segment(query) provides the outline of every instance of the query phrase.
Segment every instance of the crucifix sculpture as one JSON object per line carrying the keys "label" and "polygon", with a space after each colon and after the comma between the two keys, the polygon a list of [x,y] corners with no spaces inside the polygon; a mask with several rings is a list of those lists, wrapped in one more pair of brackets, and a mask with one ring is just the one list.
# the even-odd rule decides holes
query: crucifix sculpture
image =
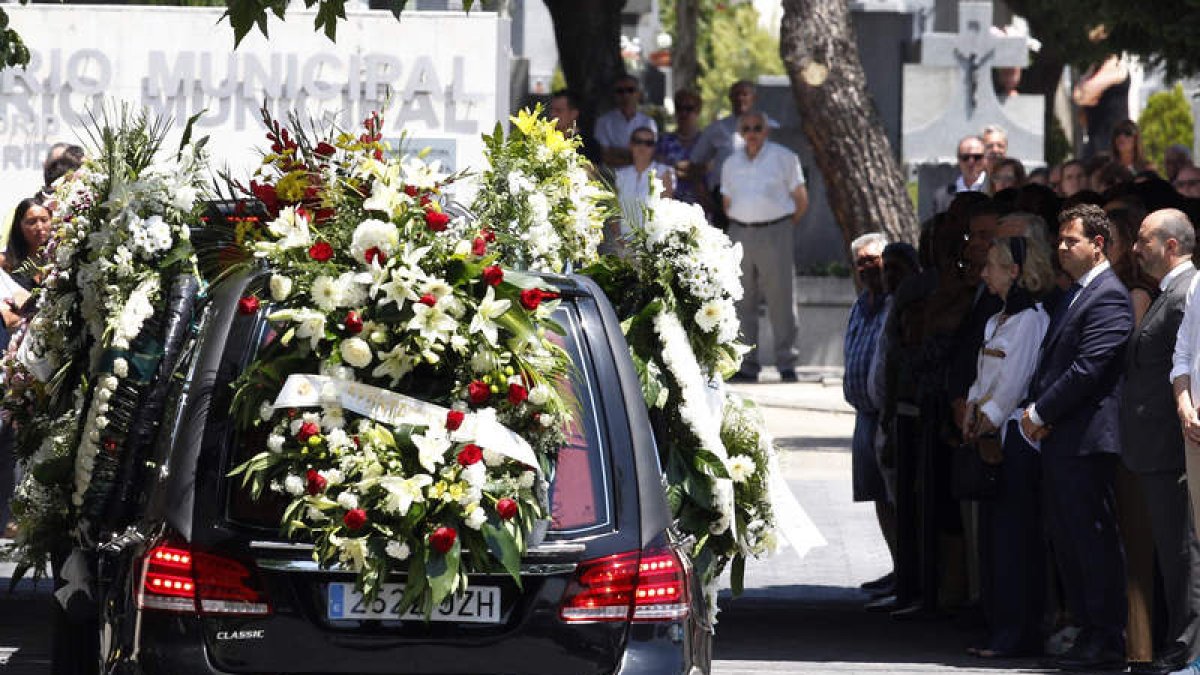
{"label": "crucifix sculpture", "polygon": [[959,68],[963,75],[966,115],[971,118],[984,102],[980,97],[996,98],[989,77],[980,83],[980,75],[987,75],[990,68],[1005,67],[1025,67],[1028,63],[1028,49],[1025,37],[1012,37],[991,34],[992,6],[990,2],[961,2],[959,8],[958,33],[927,33],[922,38],[922,65],[935,66],[951,66]]}

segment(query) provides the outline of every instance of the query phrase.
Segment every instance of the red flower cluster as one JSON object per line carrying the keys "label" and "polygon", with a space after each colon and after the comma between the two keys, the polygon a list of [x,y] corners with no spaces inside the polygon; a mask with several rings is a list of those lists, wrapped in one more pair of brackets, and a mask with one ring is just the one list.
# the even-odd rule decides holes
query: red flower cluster
{"label": "red flower cluster", "polygon": [[260,307],[260,301],[256,296],[251,295],[241,297],[237,304],[238,312],[243,315],[252,315],[258,312]]}
{"label": "red flower cluster", "polygon": [[510,520],[518,514],[519,506],[515,500],[510,498],[502,498],[496,502],[496,511],[500,518],[504,520]]}
{"label": "red flower cluster", "polygon": [[472,405],[479,405],[487,402],[491,395],[490,387],[485,383],[479,380],[473,380],[468,386],[468,399]]}
{"label": "red flower cluster", "polygon": [[485,267],[482,272],[482,277],[485,283],[494,287],[499,285],[503,281],[504,273],[502,269],[497,265],[490,265],[492,266]]}
{"label": "red flower cluster", "polygon": [[309,469],[306,474],[306,490],[309,495],[316,495],[321,493],[327,488],[327,480],[323,477],[314,469]]}
{"label": "red flower cluster", "polygon": [[330,260],[334,253],[333,247],[330,243],[323,241],[317,241],[308,249],[308,254],[311,259],[317,262],[326,262]]}
{"label": "red flower cluster", "polygon": [[343,518],[343,522],[349,530],[354,531],[361,530],[366,524],[368,519],[365,509],[357,508],[347,511]]}
{"label": "red flower cluster", "polygon": [[482,449],[477,445],[472,443],[464,446],[457,455],[457,460],[460,465],[464,467],[475,464],[482,460]]}
{"label": "red flower cluster", "polygon": [[424,218],[429,229],[434,232],[441,232],[446,230],[449,222],[450,218],[446,213],[436,210],[426,210]]}
{"label": "red flower cluster", "polygon": [[429,543],[432,548],[439,553],[444,554],[448,552],[452,549],[457,538],[457,533],[454,528],[442,526],[435,529],[429,536]]}

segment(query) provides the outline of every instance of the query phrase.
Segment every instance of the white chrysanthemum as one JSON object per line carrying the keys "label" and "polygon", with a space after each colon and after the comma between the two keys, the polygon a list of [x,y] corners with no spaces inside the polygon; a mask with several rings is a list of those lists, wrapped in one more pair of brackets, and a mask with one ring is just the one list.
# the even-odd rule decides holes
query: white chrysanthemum
{"label": "white chrysanthemum", "polygon": [[286,439],[282,435],[276,434],[271,434],[267,440],[267,447],[270,452],[278,454],[282,452]]}
{"label": "white chrysanthemum", "polygon": [[360,281],[358,274],[351,272],[345,272],[337,278],[342,291],[342,296],[339,304],[343,307],[359,307],[365,304],[368,298],[368,286]]}
{"label": "white chrysanthemum", "polygon": [[294,207],[289,206],[282,209],[278,217],[269,223],[267,227],[268,231],[278,239],[274,244],[280,248],[284,249],[310,246],[312,242],[308,219],[302,210],[298,210]]}
{"label": "white chrysanthemum", "polygon": [[411,554],[410,547],[404,542],[392,540],[388,542],[385,548],[386,555],[401,561],[408,559]]}
{"label": "white chrysanthemum", "polygon": [[315,305],[324,312],[330,312],[334,310],[341,304],[344,294],[344,287],[339,280],[322,274],[313,281],[310,294]]}
{"label": "white chrysanthemum", "polygon": [[724,302],[716,300],[712,300],[703,304],[695,314],[694,319],[697,325],[706,333],[711,333],[721,325],[726,319],[730,307]]}
{"label": "white chrysanthemum", "polygon": [[340,352],[343,359],[347,364],[356,368],[363,368],[370,364],[373,358],[372,350],[366,341],[357,337],[353,337],[342,341],[340,348]]}
{"label": "white chrysanthemum", "polygon": [[298,496],[304,494],[306,487],[306,481],[301,476],[290,474],[284,479],[284,487],[287,492],[294,496]]}
{"label": "white chrysanthemum", "polygon": [[358,508],[359,502],[357,495],[347,489],[339,494],[336,500],[339,506],[349,511]]}
{"label": "white chrysanthemum", "polygon": [[335,468],[323,470],[318,472],[327,482],[331,486],[341,485],[345,480],[345,476],[343,472]]}
{"label": "white chrysanthemum", "polygon": [[351,255],[360,262],[366,263],[366,251],[375,248],[383,252],[389,258],[393,256],[399,246],[399,232],[397,227],[392,223],[374,219],[368,219],[359,224],[353,233],[350,249]]}
{"label": "white chrysanthemum", "polygon": [[289,277],[278,274],[273,274],[270,279],[269,283],[269,287],[272,298],[276,301],[280,302],[287,299],[291,293],[293,282]]}
{"label": "white chrysanthemum", "polygon": [[729,458],[726,463],[726,468],[732,480],[736,483],[742,483],[749,479],[756,472],[756,465],[751,457],[744,455],[734,455]]}

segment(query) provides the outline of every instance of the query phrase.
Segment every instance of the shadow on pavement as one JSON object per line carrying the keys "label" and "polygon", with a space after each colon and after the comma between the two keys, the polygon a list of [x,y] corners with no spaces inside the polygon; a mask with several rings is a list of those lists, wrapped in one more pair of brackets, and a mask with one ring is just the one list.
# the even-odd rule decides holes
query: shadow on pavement
{"label": "shadow on pavement", "polygon": [[[984,660],[966,653],[966,649],[983,638],[983,622],[976,612],[964,611],[935,620],[899,621],[884,613],[869,613],[862,608],[869,596],[856,588],[803,585],[759,587],[734,600],[726,591],[721,597],[713,659],[725,662],[795,663],[796,668],[778,672],[824,672],[819,664],[908,664],[894,672],[953,672],[957,670],[974,671],[1048,672],[1038,666],[1038,658]],[[892,672],[864,666],[863,671]],[[924,671],[919,665],[928,663],[929,669]],[[808,669],[799,667],[803,663],[811,664]],[[837,672],[853,672],[839,667]]]}

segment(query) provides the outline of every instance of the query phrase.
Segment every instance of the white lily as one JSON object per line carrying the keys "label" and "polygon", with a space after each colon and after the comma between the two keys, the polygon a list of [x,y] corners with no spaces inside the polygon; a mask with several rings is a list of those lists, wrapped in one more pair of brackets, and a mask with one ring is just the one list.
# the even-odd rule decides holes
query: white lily
{"label": "white lily", "polygon": [[480,302],[468,330],[473,333],[478,332],[484,335],[488,342],[493,345],[497,345],[497,326],[494,321],[508,311],[511,306],[511,301],[506,299],[495,300],[494,288],[489,286],[484,297]]}
{"label": "white lily", "polygon": [[437,304],[430,306],[421,303],[417,303],[412,306],[414,314],[407,327],[411,330],[417,330],[425,340],[431,343],[438,343],[445,342],[448,337],[458,327],[458,322],[448,314]]}
{"label": "white lily", "polygon": [[421,466],[431,473],[436,471],[437,467],[444,462],[446,452],[451,446],[451,442],[443,431],[431,429],[424,434],[411,436],[411,440],[418,450],[418,459]]}
{"label": "white lily", "polygon": [[379,484],[387,493],[384,499],[383,508],[388,511],[402,516],[406,515],[413,504],[424,501],[423,488],[432,484],[433,480],[429,474],[418,474],[410,478],[405,478],[397,476],[386,476],[379,479]]}
{"label": "white lily", "polygon": [[372,377],[389,377],[393,386],[402,378],[411,371],[418,362],[417,358],[406,351],[403,345],[396,345],[392,350],[378,354],[379,363],[372,371]]}

